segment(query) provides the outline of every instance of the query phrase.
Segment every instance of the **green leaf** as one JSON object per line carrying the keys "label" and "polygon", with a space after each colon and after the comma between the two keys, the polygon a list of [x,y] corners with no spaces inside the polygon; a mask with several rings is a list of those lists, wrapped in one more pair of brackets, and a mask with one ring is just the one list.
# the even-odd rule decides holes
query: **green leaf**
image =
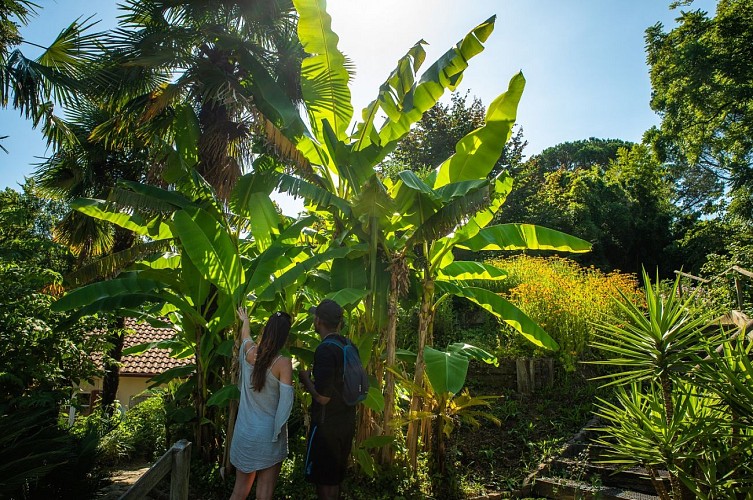
{"label": "green leaf", "polygon": [[320,265],[333,259],[345,257],[354,252],[362,252],[364,249],[362,245],[356,245],[348,247],[335,247],[327,250],[319,254],[316,254],[305,260],[296,264],[273,281],[270,284],[256,299],[261,302],[273,300],[276,293],[282,293],[285,288],[293,284],[304,273],[312,270]]}
{"label": "green leaf", "polygon": [[124,277],[100,282],[87,285],[71,291],[51,305],[51,309],[57,312],[70,310],[89,305],[99,300],[116,296],[130,294],[159,292],[164,285],[158,281],[141,278],[138,273],[129,273]]}
{"label": "green leaf", "polygon": [[389,116],[399,120],[399,112],[404,106],[405,97],[412,91],[415,80],[415,75],[425,59],[426,54],[423,46],[426,42],[421,40],[412,47],[398,62],[396,68],[392,71],[387,79],[380,87],[377,99],[371,102],[362,112],[363,122],[357,125],[357,130],[353,147],[353,151],[361,151],[370,145],[374,140],[378,145],[380,140],[374,126],[374,122],[381,108]]}
{"label": "green leaf", "polygon": [[327,295],[326,298],[333,300],[343,307],[348,309],[355,306],[369,294],[368,290],[364,289],[344,288],[345,289],[340,289]]}
{"label": "green leaf", "polygon": [[348,288],[351,289],[366,290],[368,286],[368,275],[364,271],[366,262],[361,255],[354,258],[333,259],[330,274],[331,290],[335,291]]}
{"label": "green leaf", "polygon": [[485,263],[473,261],[455,261],[439,269],[439,277],[444,279],[461,280],[500,280],[505,279],[508,275],[506,271]]}
{"label": "green leaf", "polygon": [[337,49],[338,37],[331,29],[331,17],[326,13],[324,0],[294,0],[295,7],[299,15],[298,24],[298,35],[304,49],[310,56],[301,62],[301,88],[308,113],[315,135],[321,143],[325,140],[321,125],[325,120],[331,125],[339,141],[344,141],[353,113],[350,90],[348,84],[350,77],[346,69],[344,55]]}
{"label": "green leaf", "polygon": [[459,141],[456,146],[456,152],[439,167],[434,185],[435,189],[451,183],[468,180],[482,179],[487,176],[501,156],[505,143],[509,140],[512,127],[516,121],[517,107],[525,85],[525,80],[521,72],[511,79],[508,87],[508,91],[496,98],[490,105],[487,111],[484,125],[468,134]]}
{"label": "green leaf", "polygon": [[365,449],[371,449],[380,448],[384,446],[391,445],[395,440],[395,436],[381,435],[377,435],[368,438],[362,441],[358,446]]}
{"label": "green leaf", "polygon": [[193,263],[204,277],[226,293],[232,295],[238,290],[240,285],[244,280],[244,273],[237,250],[226,228],[202,209],[190,207],[174,213],[174,222],[177,235],[180,239],[183,247]]}
{"label": "green leaf", "polygon": [[365,406],[375,412],[379,413],[383,412],[385,404],[384,396],[379,389],[375,384],[370,384],[369,390],[366,399],[362,402]]}
{"label": "green leaf", "polygon": [[558,344],[539,326],[519,309],[504,298],[488,290],[475,287],[463,287],[444,281],[436,281],[435,284],[438,290],[444,293],[449,293],[472,301],[502,320],[513,328],[531,342],[539,347],[555,351],[559,349]]}
{"label": "green leaf", "polygon": [[103,200],[80,198],[71,202],[71,208],[94,218],[107,221],[134,232],[140,235],[149,237],[155,240],[159,240],[172,238],[173,236],[169,226],[161,221],[161,217],[157,217],[147,220],[138,214],[132,214],[112,211],[112,205]]}
{"label": "green leaf", "polygon": [[456,246],[474,251],[489,250],[552,250],[579,253],[591,251],[591,244],[586,241],[562,232],[540,226],[528,224],[501,224],[481,229],[477,235]]}
{"label": "green leaf", "polygon": [[[442,56],[423,73],[418,83],[414,85],[402,100],[403,104],[402,109],[387,120],[379,132],[379,144],[384,146],[397,141],[409,131],[412,124],[416,123],[426,111],[436,104],[446,89],[453,90],[458,86],[461,81],[463,72],[467,68],[469,60],[483,50],[483,44],[494,29],[495,15],[477,26],[452,48]],[[383,110],[387,113],[389,106],[385,103]]]}
{"label": "green leaf", "polygon": [[453,343],[448,346],[447,351],[457,353],[483,362],[488,364],[492,364],[495,366],[500,366],[497,357],[490,353],[478,347],[465,343]]}
{"label": "green leaf", "polygon": [[269,195],[276,184],[274,178],[255,173],[245,175],[238,179],[230,197],[229,204],[232,211],[237,214],[248,218],[251,224],[252,235],[259,251],[263,251],[271,245],[273,235],[279,233],[278,226],[280,222],[280,217]]}
{"label": "green leaf", "polygon": [[232,385],[227,385],[212,394],[212,396],[207,400],[206,407],[216,406],[221,407],[225,407],[233,400],[240,400],[240,392],[236,384],[230,384]]}
{"label": "green leaf", "polygon": [[177,378],[185,378],[194,373],[196,368],[193,364],[171,368],[151,378],[150,381],[153,385],[158,385],[165,384]]}
{"label": "green leaf", "polygon": [[448,392],[455,394],[459,393],[465,384],[469,362],[468,357],[457,352],[442,352],[427,346],[424,349],[424,355],[426,374],[433,389],[436,394],[444,394]]}

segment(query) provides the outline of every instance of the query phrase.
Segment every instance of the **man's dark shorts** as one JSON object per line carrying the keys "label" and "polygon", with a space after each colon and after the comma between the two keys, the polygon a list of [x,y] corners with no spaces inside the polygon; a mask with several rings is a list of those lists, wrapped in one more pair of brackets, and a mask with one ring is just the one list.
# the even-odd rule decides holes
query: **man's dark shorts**
{"label": "man's dark shorts", "polygon": [[312,428],[307,445],[307,452],[304,472],[306,481],[316,484],[327,485],[339,485],[345,476],[349,456],[355,431],[355,425],[321,425],[315,424]]}

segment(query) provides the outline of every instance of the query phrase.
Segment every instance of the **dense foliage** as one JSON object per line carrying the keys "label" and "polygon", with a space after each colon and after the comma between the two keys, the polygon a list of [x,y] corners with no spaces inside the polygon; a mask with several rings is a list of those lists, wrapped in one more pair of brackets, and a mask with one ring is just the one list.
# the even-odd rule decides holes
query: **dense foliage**
{"label": "dense foliage", "polygon": [[700,10],[681,12],[678,26],[666,33],[660,23],[648,29],[646,35],[648,61],[651,67],[652,98],[650,106],[662,116],[661,128],[649,134],[649,139],[656,145],[662,159],[674,164],[686,205],[710,212],[719,211],[720,206],[713,203],[722,193],[720,189],[722,182],[732,188],[733,211],[748,219],[753,217],[751,199],[753,148],[753,129],[751,118],[753,111],[753,66],[750,62],[753,44],[753,3],[749,0],[719,0],[714,17]]}

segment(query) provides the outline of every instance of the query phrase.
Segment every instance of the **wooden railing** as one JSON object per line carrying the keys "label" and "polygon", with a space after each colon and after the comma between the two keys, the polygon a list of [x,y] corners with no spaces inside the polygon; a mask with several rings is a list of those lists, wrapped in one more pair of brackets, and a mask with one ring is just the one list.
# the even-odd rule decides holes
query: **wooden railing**
{"label": "wooden railing", "polygon": [[170,483],[170,500],[187,500],[189,486],[191,443],[186,440],[180,440],[173,445],[162,457],[121,496],[119,500],[134,500],[143,498],[156,487],[159,482],[170,472],[171,476]]}

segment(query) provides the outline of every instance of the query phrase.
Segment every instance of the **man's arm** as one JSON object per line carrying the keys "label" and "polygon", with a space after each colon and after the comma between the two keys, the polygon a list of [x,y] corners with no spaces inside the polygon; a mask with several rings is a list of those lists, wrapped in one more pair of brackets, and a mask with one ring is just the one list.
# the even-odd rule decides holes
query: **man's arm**
{"label": "man's arm", "polygon": [[313,399],[322,405],[328,404],[331,399],[330,397],[324,396],[318,393],[312,380],[311,381],[310,370],[299,370],[299,378],[307,392],[311,394]]}

